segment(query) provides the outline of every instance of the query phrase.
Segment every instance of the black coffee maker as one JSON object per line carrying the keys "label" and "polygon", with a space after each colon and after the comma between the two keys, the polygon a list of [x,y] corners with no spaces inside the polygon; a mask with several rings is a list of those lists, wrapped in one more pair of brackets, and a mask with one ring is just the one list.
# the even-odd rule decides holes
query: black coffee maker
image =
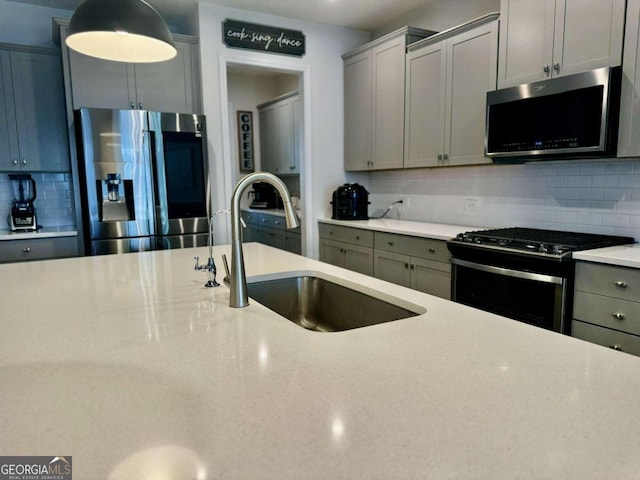
{"label": "black coffee maker", "polygon": [[252,185],[253,189],[249,194],[254,196],[249,208],[260,209],[271,209],[279,207],[278,200],[279,196],[275,188],[271,184],[264,182],[256,182]]}
{"label": "black coffee maker", "polygon": [[347,183],[334,190],[332,198],[332,219],[345,220],[368,220],[368,206],[370,202],[368,200],[368,191],[362,186],[356,183]]}
{"label": "black coffee maker", "polygon": [[14,198],[12,204],[11,212],[8,218],[8,221],[11,231],[33,231],[37,230],[37,225],[34,205],[33,203],[36,197],[36,185],[30,174],[9,174],[9,178],[12,184]]}

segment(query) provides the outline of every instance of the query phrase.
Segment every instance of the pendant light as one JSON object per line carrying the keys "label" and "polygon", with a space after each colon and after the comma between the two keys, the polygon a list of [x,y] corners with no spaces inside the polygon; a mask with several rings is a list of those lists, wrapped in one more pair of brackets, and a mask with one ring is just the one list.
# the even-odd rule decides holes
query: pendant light
{"label": "pendant light", "polygon": [[177,52],[169,28],[157,11],[144,0],[86,0],[75,11],[70,21],[66,43],[70,48],[83,54],[107,60],[134,63],[149,63],[166,61],[176,56]]}

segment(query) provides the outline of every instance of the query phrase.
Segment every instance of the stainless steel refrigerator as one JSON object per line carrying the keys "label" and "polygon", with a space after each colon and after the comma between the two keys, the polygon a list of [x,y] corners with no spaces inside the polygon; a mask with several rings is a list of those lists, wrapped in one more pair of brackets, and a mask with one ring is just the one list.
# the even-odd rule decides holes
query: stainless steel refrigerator
{"label": "stainless steel refrigerator", "polygon": [[198,115],[127,110],[91,109],[84,108],[75,112],[76,118],[77,138],[86,253],[94,255],[198,246],[206,246],[208,239],[208,218],[210,193],[206,147],[206,125],[204,116]]}

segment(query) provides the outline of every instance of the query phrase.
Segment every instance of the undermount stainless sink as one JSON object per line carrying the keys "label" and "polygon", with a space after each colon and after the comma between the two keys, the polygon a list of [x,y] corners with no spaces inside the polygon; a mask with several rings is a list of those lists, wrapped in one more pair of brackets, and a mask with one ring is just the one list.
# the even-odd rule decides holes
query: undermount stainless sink
{"label": "undermount stainless sink", "polygon": [[[249,297],[296,324],[306,329],[321,332],[335,332],[358,328],[407,318],[419,315],[426,311],[416,312],[328,280],[314,276],[296,276],[292,277],[247,283]],[[417,306],[415,310],[424,310]]]}

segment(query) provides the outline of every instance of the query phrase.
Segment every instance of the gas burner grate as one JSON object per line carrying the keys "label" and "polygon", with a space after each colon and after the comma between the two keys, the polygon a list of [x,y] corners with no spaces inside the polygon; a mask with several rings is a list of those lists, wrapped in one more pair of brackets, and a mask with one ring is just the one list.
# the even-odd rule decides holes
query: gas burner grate
{"label": "gas burner grate", "polygon": [[634,239],[630,237],[625,237],[595,234],[527,228],[513,227],[507,228],[467,232],[467,234],[484,241],[488,243],[533,243],[561,245],[564,250],[576,251],[630,243],[634,243]]}

